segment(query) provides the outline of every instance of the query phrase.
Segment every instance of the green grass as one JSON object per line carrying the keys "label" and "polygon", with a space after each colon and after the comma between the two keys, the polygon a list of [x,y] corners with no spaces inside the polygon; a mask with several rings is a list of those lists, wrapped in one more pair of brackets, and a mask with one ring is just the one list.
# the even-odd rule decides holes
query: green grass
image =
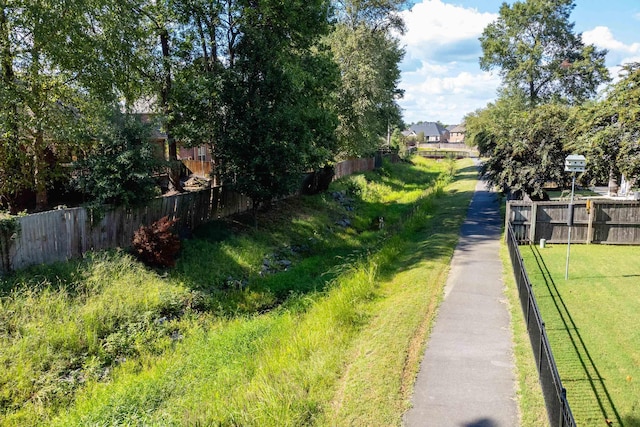
{"label": "green grass", "polygon": [[[551,200],[569,200],[571,196],[571,189],[565,189],[563,190],[546,191],[548,195]],[[592,197],[601,196],[597,193],[588,189],[580,189],[574,191],[574,198]]]}
{"label": "green grass", "polygon": [[[473,168],[467,167],[457,177],[455,182],[442,191],[436,191],[419,203],[412,216],[403,226],[403,231],[389,241],[378,255],[380,262],[380,283],[376,299],[371,304],[372,319],[350,346],[346,365],[328,411],[324,412],[319,424],[347,426],[358,425],[400,425],[400,417],[407,410],[422,355],[442,293],[451,257],[458,239],[459,227],[466,216],[466,212],[476,181],[476,174]],[[462,163],[469,166],[469,160]]]}
{"label": "green grass", "polygon": [[512,271],[512,267],[506,243],[502,238],[500,253],[504,272],[505,294],[508,298],[512,329],[517,382],[517,390],[516,394],[518,402],[520,427],[540,427],[549,425],[545,404],[539,380],[538,372],[520,302],[518,291]]}
{"label": "green grass", "polygon": [[[256,230],[251,218],[238,217],[204,226],[185,244],[176,268],[166,271],[148,270],[124,252],[112,251],[89,256],[85,260],[29,269],[0,282],[0,424],[5,425],[352,425],[399,424],[409,398],[420,356],[441,291],[449,262],[475,183],[475,171],[467,160],[457,163],[461,169],[453,182],[443,164],[418,158],[411,164],[386,165],[377,171],[345,178],[333,184],[332,191],[344,191],[352,206],[347,210],[329,194],[285,200],[259,216]],[[346,216],[352,223],[348,228],[335,224]],[[264,260],[270,260],[272,270],[263,275]],[[385,227],[381,230],[375,220],[383,215]],[[286,269],[276,262],[286,259],[291,264]]]}
{"label": "green grass", "polygon": [[637,262],[640,256],[640,247],[593,245],[572,245],[569,269],[569,280],[565,280],[566,245],[553,245],[541,250],[535,246],[520,247],[530,276],[563,384],[567,390],[567,397],[578,425],[604,425],[606,418],[615,424],[629,427],[640,426],[640,330],[637,326],[640,322],[640,266]]}

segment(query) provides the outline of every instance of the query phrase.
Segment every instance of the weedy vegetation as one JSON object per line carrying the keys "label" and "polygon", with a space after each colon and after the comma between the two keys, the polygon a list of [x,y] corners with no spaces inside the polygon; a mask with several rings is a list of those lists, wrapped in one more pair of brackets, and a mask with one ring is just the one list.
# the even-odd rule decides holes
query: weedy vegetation
{"label": "weedy vegetation", "polygon": [[26,269],[0,280],[0,424],[11,426],[40,425],[346,425],[399,424],[408,404],[419,360],[437,307],[457,238],[477,177],[470,161],[458,161],[456,171],[446,164],[415,158],[410,163],[386,164],[378,170],[337,180],[325,194],[289,198],[258,214],[258,228],[250,215],[212,222],[195,231],[193,237],[181,242],[181,251],[174,267],[151,269],[120,249],[85,255],[85,259]]}

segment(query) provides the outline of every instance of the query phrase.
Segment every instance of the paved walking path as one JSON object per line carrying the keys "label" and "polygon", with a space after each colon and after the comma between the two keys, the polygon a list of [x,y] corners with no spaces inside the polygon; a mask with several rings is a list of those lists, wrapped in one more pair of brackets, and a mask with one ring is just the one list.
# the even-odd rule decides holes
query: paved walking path
{"label": "paved walking path", "polygon": [[462,228],[459,243],[455,251],[445,289],[445,294],[434,325],[419,372],[412,401],[413,407],[404,415],[405,426],[515,427],[518,422],[515,395],[515,381],[513,361],[513,351],[508,310],[503,293],[502,266],[499,256],[500,220],[496,195],[488,190],[484,181],[479,181]]}

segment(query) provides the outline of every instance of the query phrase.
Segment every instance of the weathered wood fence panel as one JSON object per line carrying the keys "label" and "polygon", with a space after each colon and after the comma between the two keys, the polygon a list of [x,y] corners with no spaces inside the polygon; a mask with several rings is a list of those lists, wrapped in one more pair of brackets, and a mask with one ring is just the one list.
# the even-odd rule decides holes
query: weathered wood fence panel
{"label": "weathered wood fence panel", "polygon": [[[86,208],[73,208],[56,210],[33,214],[17,218],[21,230],[9,245],[8,266],[4,258],[0,264],[0,273],[33,265],[62,261],[82,256],[86,251],[130,246],[135,231],[142,225],[148,225],[165,216],[172,218],[179,218],[178,228],[191,230],[209,221],[249,210],[252,206],[249,198],[220,186],[193,192],[153,199],[145,206],[131,209],[119,208],[105,212],[102,218],[95,218]],[[336,164],[334,180],[353,173],[375,169],[375,158],[349,160]]]}
{"label": "weathered wood fence panel", "polygon": [[87,251],[130,246],[134,232],[142,225],[148,225],[164,216],[179,218],[178,227],[192,229],[211,220],[245,211],[252,207],[248,198],[221,187],[216,187],[192,193],[188,193],[154,199],[147,206],[131,209],[119,208],[108,211],[98,220],[92,217],[91,213],[84,208],[63,209],[34,214],[17,218],[21,229],[10,247],[10,266],[3,266],[3,270],[23,268],[30,265],[63,261],[80,256]]}
{"label": "weathered wood fence panel", "polygon": [[338,179],[342,177],[350,175],[354,173],[372,170],[375,168],[375,158],[359,158],[357,159],[349,159],[339,163],[335,164],[335,172],[334,179]]}
{"label": "weathered wood fence panel", "polygon": [[431,149],[454,150],[462,150],[471,151],[469,150],[475,151],[475,149],[470,147],[463,143],[458,143],[446,142],[442,143],[434,142],[427,142],[425,143],[419,143],[418,146],[420,148]]}
{"label": "weathered wood fence panel", "polygon": [[[574,202],[574,210],[571,242],[578,243],[629,244],[640,245],[640,202],[632,201],[597,199],[591,199],[588,205],[586,200],[579,200]],[[510,222],[518,240],[534,243],[543,239],[551,243],[566,243],[568,239],[569,201],[532,202],[510,201],[507,205],[506,221]]]}

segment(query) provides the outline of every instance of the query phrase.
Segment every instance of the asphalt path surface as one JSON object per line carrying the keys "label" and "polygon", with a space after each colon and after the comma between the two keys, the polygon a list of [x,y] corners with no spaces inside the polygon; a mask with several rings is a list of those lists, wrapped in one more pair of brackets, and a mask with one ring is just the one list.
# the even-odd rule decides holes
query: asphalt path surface
{"label": "asphalt path surface", "polygon": [[459,242],[453,257],[442,303],[439,308],[434,327],[429,338],[415,386],[411,409],[404,415],[405,426],[513,427],[518,425],[512,338],[509,314],[502,277],[502,264],[499,256],[501,225],[497,195],[489,190],[483,180],[479,181],[462,228]]}

